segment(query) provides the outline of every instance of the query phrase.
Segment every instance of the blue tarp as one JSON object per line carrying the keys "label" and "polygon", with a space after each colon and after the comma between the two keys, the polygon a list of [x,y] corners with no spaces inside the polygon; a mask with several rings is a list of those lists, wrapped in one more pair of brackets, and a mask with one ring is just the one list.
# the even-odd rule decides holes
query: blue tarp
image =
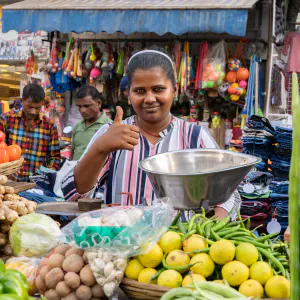
{"label": "blue tarp", "polygon": [[162,35],[166,33],[172,33],[176,35],[181,35],[188,32],[199,32],[226,33],[238,36],[245,36],[248,14],[248,10],[42,10],[21,10],[3,9],[3,33],[12,30],[19,32],[27,30],[34,32],[41,30],[49,32],[57,30],[63,33],[75,32],[79,33],[88,32],[92,32],[96,33],[105,32],[112,34],[116,32],[121,32],[127,35],[137,32],[142,33],[153,32]]}

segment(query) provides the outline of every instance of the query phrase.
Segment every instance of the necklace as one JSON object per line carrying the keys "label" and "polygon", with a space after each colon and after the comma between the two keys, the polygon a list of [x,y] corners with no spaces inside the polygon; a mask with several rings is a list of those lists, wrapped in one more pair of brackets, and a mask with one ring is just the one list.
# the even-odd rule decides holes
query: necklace
{"label": "necklace", "polygon": [[[140,127],[142,130],[143,131],[148,134],[154,137],[160,137],[160,135],[151,133],[145,130],[140,124],[138,120],[138,116],[136,116],[135,120],[136,118],[136,122],[139,128]],[[169,124],[172,122],[173,118],[172,116],[170,123]]]}

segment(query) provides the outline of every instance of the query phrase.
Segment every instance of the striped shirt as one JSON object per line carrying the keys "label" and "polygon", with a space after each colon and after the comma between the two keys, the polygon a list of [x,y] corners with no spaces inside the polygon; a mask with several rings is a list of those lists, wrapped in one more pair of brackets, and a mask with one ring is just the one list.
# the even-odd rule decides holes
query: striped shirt
{"label": "striped shirt", "polygon": [[[155,199],[155,195],[150,182],[145,172],[139,169],[138,165],[140,161],[154,155],[166,152],[186,149],[209,148],[218,148],[218,146],[206,129],[178,118],[173,118],[171,123],[165,130],[161,132],[159,141],[153,146],[141,133],[139,138],[138,145],[135,146],[133,151],[121,150],[111,153],[108,157],[99,175],[99,179],[97,185],[99,187],[105,184],[105,199],[107,204],[115,203],[123,205],[127,205],[128,196],[119,194],[122,192],[128,192],[132,194],[135,206],[141,204],[144,197],[149,205]],[[77,192],[74,182],[74,172],[73,170],[62,180],[62,187],[66,200],[71,201],[76,201],[80,196]],[[231,198],[220,206],[229,212],[235,210],[240,206],[240,199],[239,195],[236,191]],[[87,148],[86,152],[96,140],[104,133],[105,133],[111,124],[106,124],[94,135]],[[124,124],[136,125],[134,116],[123,121]]]}

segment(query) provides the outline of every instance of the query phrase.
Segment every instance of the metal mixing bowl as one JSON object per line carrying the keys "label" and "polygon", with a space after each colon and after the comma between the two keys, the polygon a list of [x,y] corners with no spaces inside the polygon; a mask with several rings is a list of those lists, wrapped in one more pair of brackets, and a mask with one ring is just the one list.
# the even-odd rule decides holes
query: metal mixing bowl
{"label": "metal mixing bowl", "polygon": [[252,166],[261,161],[261,159],[257,157],[229,151],[216,149],[189,149],[159,154],[148,158],[139,163],[139,167],[146,172],[151,182],[156,195],[159,198],[166,197],[170,198],[174,207],[178,209],[196,209],[200,207],[203,200],[208,200],[211,206],[217,205],[227,201],[243,179],[247,173],[251,170]]}

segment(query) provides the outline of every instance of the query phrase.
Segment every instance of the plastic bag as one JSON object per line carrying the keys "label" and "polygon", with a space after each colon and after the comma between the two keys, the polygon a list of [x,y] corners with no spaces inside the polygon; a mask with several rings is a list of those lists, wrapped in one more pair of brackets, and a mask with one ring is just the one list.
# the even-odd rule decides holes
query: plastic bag
{"label": "plastic bag", "polygon": [[30,295],[34,295],[36,287],[35,284],[35,280],[37,276],[37,273],[41,259],[24,257],[14,257],[6,261],[5,265],[7,269],[11,269],[16,270],[22,273],[26,278],[31,288],[29,292]]}
{"label": "plastic bag", "polygon": [[202,77],[202,89],[216,89],[223,84],[225,76],[226,66],[226,48],[227,50],[226,42],[223,40],[210,48],[207,56],[204,61],[204,65]]}
{"label": "plastic bag", "polygon": [[167,230],[172,222],[175,212],[172,206],[168,203],[168,199],[156,200],[152,206],[117,206],[89,212],[81,215],[74,220],[61,230],[66,242],[87,250],[87,255],[89,263],[97,282],[103,289],[106,296],[111,297],[123,278],[125,269],[127,265],[127,257],[130,257],[146,253],[160,238]]}

